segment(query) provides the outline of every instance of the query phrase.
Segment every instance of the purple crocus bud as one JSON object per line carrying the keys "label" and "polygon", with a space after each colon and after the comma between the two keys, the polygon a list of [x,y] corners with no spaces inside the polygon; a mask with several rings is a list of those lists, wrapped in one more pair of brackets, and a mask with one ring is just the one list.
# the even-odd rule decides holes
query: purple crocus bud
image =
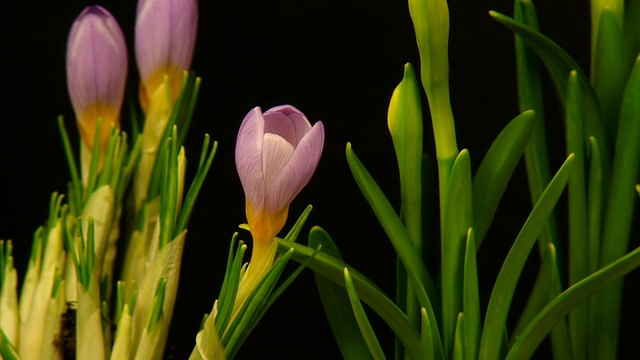
{"label": "purple crocus bud", "polygon": [[81,137],[89,148],[93,147],[95,133],[98,119],[102,117],[102,124],[100,130],[100,145],[104,148],[110,135],[110,127],[120,128],[119,119],[124,93],[127,71],[127,54],[124,36],[115,18],[105,9],[99,6],[91,6],[84,9],[73,24],[68,38],[66,60],[68,89]]}
{"label": "purple crocus bud", "polygon": [[253,253],[264,251],[282,228],[287,218],[289,204],[309,181],[317,166],[322,152],[324,140],[324,128],[321,121],[312,126],[303,113],[289,104],[270,109],[263,114],[260,108],[256,107],[247,114],[242,123],[238,134],[235,155],[236,166],[246,197],[246,213],[254,244]]}
{"label": "purple crocus bud", "polygon": [[164,81],[164,76],[168,76],[169,82],[172,91],[173,101],[177,98],[181,90],[184,71],[189,70],[193,56],[198,18],[198,5],[197,0],[139,0],[137,7],[137,15],[135,27],[135,48],[137,64],[141,79],[140,96],[142,107],[146,111],[149,101],[155,92]]}

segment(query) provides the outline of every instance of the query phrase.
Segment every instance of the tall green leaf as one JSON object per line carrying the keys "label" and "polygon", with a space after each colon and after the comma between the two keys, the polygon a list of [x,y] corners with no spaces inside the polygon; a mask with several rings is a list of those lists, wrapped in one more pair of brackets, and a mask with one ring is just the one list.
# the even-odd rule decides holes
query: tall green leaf
{"label": "tall green leaf", "polygon": [[[542,81],[540,61],[535,52],[520,35],[515,35],[515,46],[519,104],[521,113],[527,110],[534,110],[534,125],[530,140],[525,149],[525,161],[532,203],[536,203],[547,185],[551,177],[551,168],[549,164],[549,157],[546,137],[542,87]],[[514,0],[514,16],[515,20],[538,31],[538,23],[536,11],[533,2],[528,0]],[[539,248],[541,255],[546,249],[546,244],[550,242],[557,246],[558,240],[557,220],[552,212],[539,239]]]}
{"label": "tall green leaf", "polygon": [[[585,179],[585,146],[583,128],[582,95],[580,91],[576,72],[572,70],[568,80],[566,102],[566,153],[575,155],[574,170],[568,181],[569,223],[569,285],[572,285],[588,275],[588,239],[586,186]],[[586,344],[584,340],[587,336],[588,316],[588,305],[584,304],[573,311],[569,317],[570,330],[573,353],[578,360],[586,357]]]}
{"label": "tall green leaf", "polygon": [[421,306],[426,308],[430,316],[434,316],[434,308],[432,302],[436,297],[435,285],[420,256],[416,251],[405,227],[378,185],[352,150],[351,145],[347,143],[346,154],[348,163],[355,180],[365,198],[371,207],[375,215],[391,242],[407,271]]}
{"label": "tall green leaf", "polygon": [[570,155],[551,181],[547,188],[534,208],[523,226],[505,260],[499,274],[493,289],[486,314],[481,343],[479,358],[483,360],[492,360],[500,358],[501,341],[505,328],[506,321],[514,291],[522,270],[533,246],[547,218],[553,209],[565,186],[571,173],[574,157]]}
{"label": "tall green leaf", "polygon": [[442,328],[446,354],[453,354],[458,315],[463,309],[463,290],[465,247],[468,229],[472,226],[473,217],[472,200],[471,169],[469,152],[464,148],[457,157],[450,173],[447,189],[447,197],[444,207],[442,223],[441,265],[442,321]]}
{"label": "tall green leaf", "polygon": [[[320,297],[326,316],[338,345],[344,359],[370,359],[371,357],[366,343],[358,327],[358,324],[353,313],[348,295],[343,287],[331,281],[322,275],[314,272],[314,274]],[[316,248],[321,247],[323,253],[331,256],[342,262],[342,257],[336,245],[328,234],[320,228],[312,228],[309,234],[309,248]]]}
{"label": "tall green leaf", "polygon": [[530,110],[524,112],[511,121],[501,132],[492,144],[482,161],[473,179],[473,218],[474,229],[478,250],[490,226],[501,198],[524,150],[530,138],[535,122],[535,114]]}
{"label": "tall green leaf", "polygon": [[351,306],[361,333],[368,347],[371,354],[375,360],[382,360],[386,359],[378,340],[361,303],[356,290],[354,284],[347,267],[344,267],[344,273],[345,287],[347,291]]}
{"label": "tall green leaf", "polygon": [[[624,254],[627,250],[630,238],[633,220],[634,206],[637,200],[634,191],[639,169],[640,161],[640,116],[640,55],[634,67],[623,96],[618,133],[608,199],[606,206],[605,220],[603,232],[601,255],[601,266],[609,264]],[[597,296],[598,306],[596,324],[600,327],[600,331],[610,335],[602,339],[597,350],[601,358],[615,353],[617,346],[617,336],[619,329],[619,321],[622,290],[622,282],[616,282],[608,289]]]}
{"label": "tall green leaf", "polygon": [[591,78],[594,90],[599,100],[604,120],[606,124],[608,133],[615,134],[617,127],[622,95],[629,73],[631,64],[626,60],[622,24],[618,20],[611,8],[604,8],[600,13],[597,31],[593,50],[592,68]]}
{"label": "tall green leaf", "polygon": [[573,309],[580,304],[589,296],[593,294],[612,282],[640,266],[640,247],[636,249],[569,288],[559,295],[552,301],[536,316],[513,344],[508,354],[507,359],[529,359],[535,350],[553,327]]}
{"label": "tall green leaf", "polygon": [[602,139],[603,159],[610,159],[610,154],[608,149],[610,149],[611,138],[610,134],[606,129],[603,122],[600,106],[594,91],[590,84],[588,79],[575,61],[558,45],[550,39],[534,29],[502,14],[490,10],[490,15],[496,20],[513,31],[524,39],[540,58],[549,72],[558,91],[558,95],[564,103],[567,90],[567,79],[571,71],[576,70],[584,100],[585,128],[587,136],[594,136],[599,139]]}
{"label": "tall green leaf", "polygon": [[[360,299],[373,309],[387,324],[400,339],[412,358],[420,358],[422,353],[419,336],[416,329],[406,316],[389,297],[382,292],[374,283],[356,270],[348,266],[342,261],[320,251],[306,266],[336,284],[344,287],[344,268],[348,267]],[[295,250],[292,256],[293,260],[300,263],[307,261],[316,250],[300,244],[284,240],[278,238],[279,250],[285,250],[291,248]],[[314,227],[312,231],[325,231],[318,227]],[[440,347],[440,354],[443,354]]]}
{"label": "tall green leaf", "polygon": [[474,232],[470,227],[467,233],[464,263],[463,307],[464,319],[465,350],[464,355],[466,360],[476,360],[480,341],[481,324],[480,301],[476,256],[477,256]]}

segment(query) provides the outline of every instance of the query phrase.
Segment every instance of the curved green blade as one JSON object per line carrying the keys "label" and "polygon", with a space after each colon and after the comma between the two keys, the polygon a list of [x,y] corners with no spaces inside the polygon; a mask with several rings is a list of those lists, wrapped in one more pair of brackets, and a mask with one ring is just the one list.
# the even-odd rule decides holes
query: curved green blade
{"label": "curved green blade", "polygon": [[586,298],[613,281],[621,277],[640,266],[640,247],[639,247],[618,260],[600,270],[579,282],[562,293],[551,302],[536,316],[513,344],[508,354],[507,359],[523,359],[530,358],[534,351],[553,327],[573,309],[585,300]]}
{"label": "curved green blade", "polygon": [[[370,280],[349,266],[349,270],[361,300],[371,307],[389,326],[402,342],[410,356],[416,359],[420,358],[421,351],[419,335],[416,329],[406,316],[391,299],[386,295]],[[320,251],[306,266],[336,284],[344,287],[344,278],[343,269],[348,266],[340,260]],[[295,250],[291,258],[297,262],[306,262],[315,250],[303,245],[278,238],[279,250],[286,250],[291,248]],[[314,227],[311,231],[325,231],[318,227]]]}
{"label": "curved green blade", "polygon": [[578,76],[580,87],[584,97],[584,108],[586,132],[587,136],[594,136],[602,140],[603,150],[608,151],[603,153],[605,160],[610,158],[609,152],[611,140],[611,136],[604,127],[600,106],[593,89],[589,83],[588,79],[577,63],[558,45],[550,39],[534,29],[506,16],[490,10],[490,15],[496,20],[513,31],[524,39],[531,48],[535,51],[547,68],[551,76],[558,91],[559,96],[564,104],[567,88],[567,79],[571,71],[575,70]]}
{"label": "curved green blade", "polygon": [[494,141],[483,159],[473,179],[473,221],[477,248],[478,250],[490,226],[501,198],[529,140],[535,123],[534,112],[530,110],[524,112],[515,118],[505,127]]}
{"label": "curved green blade", "polygon": [[527,219],[509,252],[500,271],[490,298],[485,320],[480,348],[479,358],[485,360],[495,360],[499,358],[507,317],[514,292],[522,270],[533,246],[545,222],[563,191],[571,173],[574,157],[570,155],[554,177]]}
{"label": "curved green blade", "polygon": [[354,284],[347,267],[344,267],[344,275],[345,285],[353,312],[361,333],[366,343],[371,354],[375,360],[384,360],[386,358],[373,329],[370,323],[358,296],[357,290],[355,288]]}
{"label": "curved green blade", "polygon": [[[343,359],[371,359],[371,355],[364,339],[359,329],[357,321],[351,308],[351,304],[348,295],[343,287],[335,283],[318,273],[314,272],[315,279],[322,304],[326,315],[341,352]],[[323,230],[319,228],[315,228],[310,232],[308,241],[310,248],[317,248],[321,246],[322,252],[342,261],[342,257],[339,250],[329,235]]]}
{"label": "curved green blade", "polygon": [[408,233],[395,211],[373,178],[352,150],[351,146],[348,142],[346,150],[347,161],[354,177],[363,195],[371,207],[375,215],[394,247],[407,271],[421,306],[427,309],[429,316],[434,316],[433,306],[432,301],[437,300],[435,286],[420,256],[415,249]]}

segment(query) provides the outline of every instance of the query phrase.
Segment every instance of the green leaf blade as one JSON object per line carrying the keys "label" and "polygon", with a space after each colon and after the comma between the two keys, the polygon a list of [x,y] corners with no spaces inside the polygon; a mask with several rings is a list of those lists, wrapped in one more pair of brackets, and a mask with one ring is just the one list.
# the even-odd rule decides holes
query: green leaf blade
{"label": "green leaf blade", "polygon": [[465,347],[464,354],[464,358],[468,360],[475,360],[477,359],[481,333],[481,321],[480,298],[478,280],[476,256],[477,253],[474,232],[470,227],[467,232],[464,265],[463,305],[464,321],[464,341]]}
{"label": "green leaf blade", "polygon": [[490,226],[502,196],[532,133],[535,122],[535,112],[529,110],[524,112],[512,120],[502,131],[494,141],[481,163],[473,179],[473,221],[477,242],[477,247],[479,248]]}
{"label": "green leaf blade", "polygon": [[348,163],[352,173],[362,193],[366,199],[402,261],[409,274],[421,305],[427,309],[429,313],[433,313],[432,301],[436,298],[435,296],[436,292],[434,283],[419,255],[417,254],[405,227],[389,202],[375,181],[357,157],[353,151],[350,144],[347,144],[346,154]]}
{"label": "green leaf blade", "polygon": [[463,296],[464,260],[465,244],[468,230],[472,225],[473,219],[471,169],[469,152],[465,149],[460,152],[455,161],[450,174],[447,189],[447,198],[444,205],[441,252],[441,271],[442,313],[443,333],[445,348],[448,354],[452,354],[455,341],[455,332],[458,315],[463,310]]}
{"label": "green leaf blade", "polygon": [[363,308],[359,298],[352,279],[350,275],[347,267],[344,267],[344,273],[345,287],[347,291],[353,312],[361,333],[374,360],[384,360],[386,358],[373,329]]}
{"label": "green leaf blade", "polygon": [[565,291],[558,296],[537,315],[513,344],[508,354],[507,359],[517,359],[530,358],[532,354],[553,327],[576,306],[584,301],[588,296],[593,294],[612,282],[640,266],[640,247],[636,249],[581,281]]}
{"label": "green leaf blade", "polygon": [[[342,355],[344,359],[371,359],[368,347],[359,329],[358,325],[351,307],[349,297],[344,288],[326,278],[320,274],[314,272],[317,287],[324,310]],[[341,261],[342,257],[337,247],[329,235],[323,230],[319,228],[313,228],[309,235],[309,245],[312,249],[321,246],[323,252]]]}
{"label": "green leaf blade", "polygon": [[534,29],[502,14],[490,10],[490,15],[497,21],[513,31],[524,39],[527,43],[537,54],[545,65],[551,76],[561,99],[564,103],[567,91],[566,86],[566,80],[570,72],[576,70],[584,98],[585,129],[588,136],[594,136],[602,140],[603,150],[603,159],[610,159],[610,154],[608,149],[610,149],[611,138],[610,134],[606,129],[603,122],[600,105],[593,89],[590,84],[588,79],[577,63],[559,46],[550,39]]}
{"label": "green leaf blade", "polygon": [[[421,351],[419,337],[416,329],[406,316],[389,297],[382,292],[374,283],[363,275],[359,273],[353,268],[349,267],[350,273],[354,281],[360,299],[372,308],[389,326],[400,339],[407,350],[413,358],[420,358]],[[315,272],[325,277],[332,282],[341,286],[344,286],[343,270],[347,265],[343,262],[330,255],[320,252],[308,263],[308,267]],[[313,254],[315,250],[300,244],[278,239],[280,250],[285,249],[292,248],[296,251],[293,254],[292,259],[298,262],[304,262]],[[315,231],[325,231],[318,227],[314,227]]]}
{"label": "green leaf blade", "polygon": [[498,359],[500,355],[501,341],[505,328],[506,320],[514,291],[520,275],[531,249],[537,238],[543,225],[551,212],[565,187],[572,169],[574,157],[570,155],[554,177],[524,224],[504,262],[493,289],[486,314],[481,343],[479,358],[485,360],[491,360]]}

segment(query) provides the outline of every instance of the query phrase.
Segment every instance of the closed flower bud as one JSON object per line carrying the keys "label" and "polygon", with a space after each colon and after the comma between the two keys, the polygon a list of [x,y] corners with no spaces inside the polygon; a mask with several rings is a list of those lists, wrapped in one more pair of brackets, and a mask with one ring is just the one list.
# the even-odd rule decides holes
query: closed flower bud
{"label": "closed flower bud", "polygon": [[93,147],[98,119],[102,118],[102,124],[100,130],[100,144],[103,150],[110,135],[111,127],[119,128],[119,119],[127,74],[127,54],[124,36],[114,17],[106,10],[99,6],[90,6],[85,9],[74,22],[68,39],[66,59],[68,88],[82,140],[89,148]]}
{"label": "closed flower bud", "polygon": [[172,93],[173,101],[177,98],[181,90],[184,71],[189,70],[193,56],[198,18],[198,7],[197,0],[139,0],[137,8],[137,15],[135,29],[135,44],[136,60],[141,79],[140,94],[141,105],[146,112],[149,102],[167,75]]}
{"label": "closed flower bud", "polygon": [[287,217],[289,204],[309,181],[317,166],[322,152],[324,139],[324,128],[322,122],[317,122],[313,127],[302,112],[291,106],[285,105],[270,109],[263,114],[259,107],[254,108],[245,118],[238,133],[235,156],[236,166],[245,192],[247,220],[254,240],[254,251],[267,247],[284,225]]}

